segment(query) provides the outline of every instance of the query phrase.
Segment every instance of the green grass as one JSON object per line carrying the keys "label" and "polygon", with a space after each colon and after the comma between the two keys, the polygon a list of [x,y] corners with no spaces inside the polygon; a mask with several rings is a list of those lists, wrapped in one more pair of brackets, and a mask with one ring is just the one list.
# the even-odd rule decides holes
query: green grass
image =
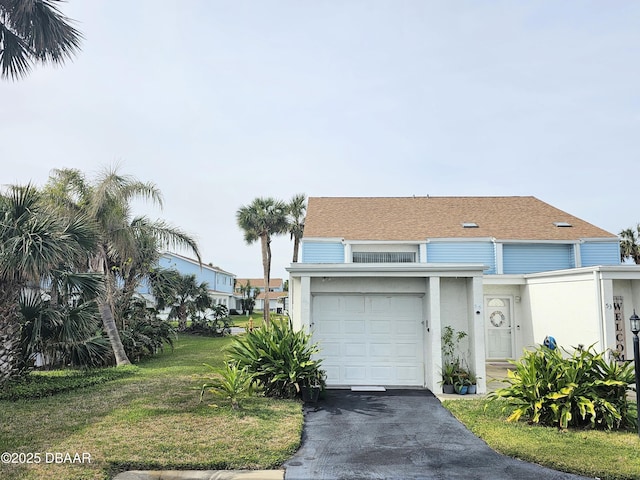
{"label": "green grass", "polygon": [[[169,349],[164,353],[140,364],[133,375],[78,390],[68,391],[44,398],[0,401],[0,452],[41,453],[41,463],[28,465],[0,464],[0,478],[7,479],[106,479],[126,469],[265,469],[277,467],[293,453],[299,445],[303,422],[300,402],[258,398],[244,399],[241,411],[234,411],[225,399],[208,396],[204,403],[199,403],[200,386],[209,369],[202,364],[222,365],[224,348],[232,339],[180,335],[173,352]],[[91,456],[91,464],[46,464],[45,452],[79,453],[88,452]]]}
{"label": "green grass", "polygon": [[640,479],[640,440],[637,433],[570,429],[566,430],[531,425],[523,421],[512,423],[505,422],[510,411],[501,411],[505,403],[501,401],[491,402],[484,400],[444,400],[443,405],[448,409],[475,434],[481,438],[493,449],[506,455],[542,465],[553,469],[607,480],[630,479]]}

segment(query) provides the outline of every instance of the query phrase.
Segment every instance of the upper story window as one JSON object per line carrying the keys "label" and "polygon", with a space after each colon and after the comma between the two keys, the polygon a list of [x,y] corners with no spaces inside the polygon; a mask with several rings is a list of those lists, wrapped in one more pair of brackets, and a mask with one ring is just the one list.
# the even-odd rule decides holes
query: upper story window
{"label": "upper story window", "polygon": [[412,263],[416,262],[416,252],[353,252],[353,263]]}

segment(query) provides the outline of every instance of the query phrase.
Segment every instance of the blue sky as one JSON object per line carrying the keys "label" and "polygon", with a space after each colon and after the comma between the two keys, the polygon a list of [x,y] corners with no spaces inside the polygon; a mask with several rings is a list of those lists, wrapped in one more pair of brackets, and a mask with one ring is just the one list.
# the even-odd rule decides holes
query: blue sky
{"label": "blue sky", "polygon": [[[640,2],[553,1],[525,2],[501,1],[248,1],[70,0],[61,7],[85,35],[82,52],[63,68],[37,67],[26,80],[0,83],[0,145],[1,183],[44,183],[53,168],[79,168],[90,175],[118,162],[122,172],[156,184],[164,194],[165,208],[161,211],[140,204],[138,212],[178,225],[198,239],[205,260],[245,278],[262,276],[259,245],[246,246],[235,222],[235,210],[258,196],[272,196],[286,200],[299,191],[311,196],[532,195],[614,233],[640,222],[638,159],[640,148]],[[285,276],[292,248],[287,236],[274,240],[273,276]]]}

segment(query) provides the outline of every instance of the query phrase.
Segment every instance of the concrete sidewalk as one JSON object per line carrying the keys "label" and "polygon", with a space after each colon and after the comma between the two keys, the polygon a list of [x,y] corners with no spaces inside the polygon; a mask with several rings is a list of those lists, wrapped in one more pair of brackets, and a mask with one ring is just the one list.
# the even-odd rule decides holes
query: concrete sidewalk
{"label": "concrete sidewalk", "polygon": [[115,476],[113,480],[284,480],[284,470],[248,470],[206,471],[186,471],[131,471],[123,472]]}

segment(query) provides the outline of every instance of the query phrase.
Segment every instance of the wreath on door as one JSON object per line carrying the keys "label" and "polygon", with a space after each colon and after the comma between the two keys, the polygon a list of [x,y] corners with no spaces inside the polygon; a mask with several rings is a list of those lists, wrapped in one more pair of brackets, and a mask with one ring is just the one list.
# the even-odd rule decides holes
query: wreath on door
{"label": "wreath on door", "polygon": [[495,311],[490,315],[489,319],[491,323],[494,327],[500,327],[504,324],[505,318],[504,314],[500,311]]}

